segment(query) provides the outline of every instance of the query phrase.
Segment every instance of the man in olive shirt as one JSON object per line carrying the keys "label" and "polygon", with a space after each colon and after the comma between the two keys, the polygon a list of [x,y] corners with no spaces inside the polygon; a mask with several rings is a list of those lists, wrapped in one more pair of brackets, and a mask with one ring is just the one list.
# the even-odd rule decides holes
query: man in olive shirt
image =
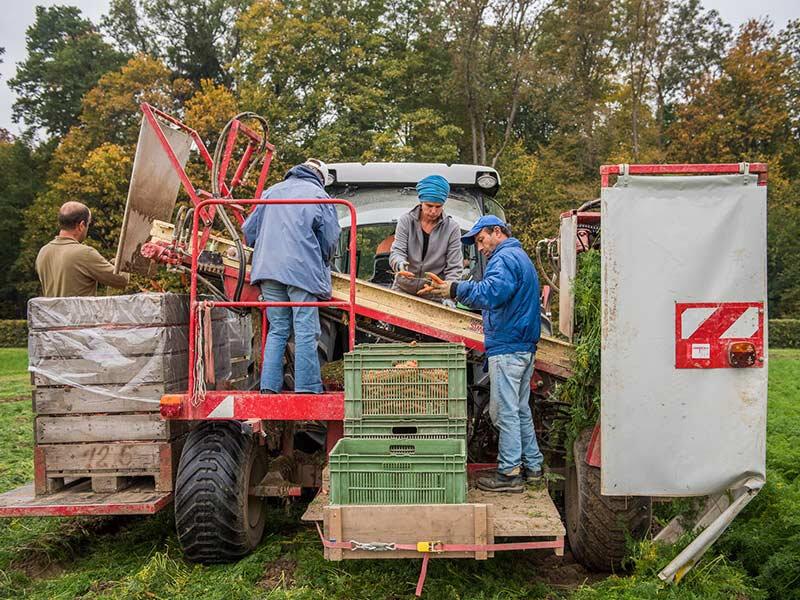
{"label": "man in olive shirt", "polygon": [[98,283],[117,288],[124,288],[129,282],[129,274],[114,274],[114,266],[95,249],[82,243],[86,239],[91,221],[91,214],[88,207],[78,202],[68,201],[61,206],[58,217],[60,232],[56,238],[40,249],[35,265],[45,297],[96,296]]}

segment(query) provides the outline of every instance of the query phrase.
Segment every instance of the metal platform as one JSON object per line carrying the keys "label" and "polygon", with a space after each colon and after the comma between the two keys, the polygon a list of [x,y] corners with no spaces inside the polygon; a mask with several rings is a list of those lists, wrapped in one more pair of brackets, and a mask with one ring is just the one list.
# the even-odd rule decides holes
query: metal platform
{"label": "metal platform", "polygon": [[122,491],[101,493],[92,491],[90,479],[76,480],[59,492],[35,497],[33,482],[0,495],[0,517],[67,517],[89,515],[142,515],[155,514],[169,505],[173,498],[173,492],[155,492],[152,481],[140,483],[136,481]]}

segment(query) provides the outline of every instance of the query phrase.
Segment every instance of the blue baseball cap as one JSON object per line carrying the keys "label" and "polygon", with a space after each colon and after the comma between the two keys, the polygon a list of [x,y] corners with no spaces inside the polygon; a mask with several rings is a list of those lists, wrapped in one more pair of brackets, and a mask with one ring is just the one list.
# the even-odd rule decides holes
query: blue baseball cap
{"label": "blue baseball cap", "polygon": [[476,235],[483,229],[487,227],[492,227],[496,226],[507,227],[506,223],[498,217],[494,215],[485,215],[477,220],[469,232],[462,236],[461,240],[464,245],[470,245],[474,244]]}

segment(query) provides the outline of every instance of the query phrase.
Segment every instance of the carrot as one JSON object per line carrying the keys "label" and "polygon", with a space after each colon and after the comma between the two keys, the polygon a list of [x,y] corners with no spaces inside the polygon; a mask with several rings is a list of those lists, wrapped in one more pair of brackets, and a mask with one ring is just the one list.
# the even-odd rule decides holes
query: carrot
{"label": "carrot", "polygon": [[398,276],[406,278],[414,278],[414,274],[412,272],[406,271],[399,271],[397,274]]}
{"label": "carrot", "polygon": [[442,279],[435,274],[431,272],[426,272],[425,275],[435,283],[437,284],[441,284],[445,283],[443,279]]}

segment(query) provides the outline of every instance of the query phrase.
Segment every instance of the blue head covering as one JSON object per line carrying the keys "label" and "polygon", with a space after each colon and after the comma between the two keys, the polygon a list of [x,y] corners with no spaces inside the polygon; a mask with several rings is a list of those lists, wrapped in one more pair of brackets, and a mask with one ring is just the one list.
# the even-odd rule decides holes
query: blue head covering
{"label": "blue head covering", "polygon": [[431,175],[421,180],[417,183],[416,188],[420,202],[439,203],[444,204],[449,194],[450,188],[448,181],[444,177],[437,175]]}

